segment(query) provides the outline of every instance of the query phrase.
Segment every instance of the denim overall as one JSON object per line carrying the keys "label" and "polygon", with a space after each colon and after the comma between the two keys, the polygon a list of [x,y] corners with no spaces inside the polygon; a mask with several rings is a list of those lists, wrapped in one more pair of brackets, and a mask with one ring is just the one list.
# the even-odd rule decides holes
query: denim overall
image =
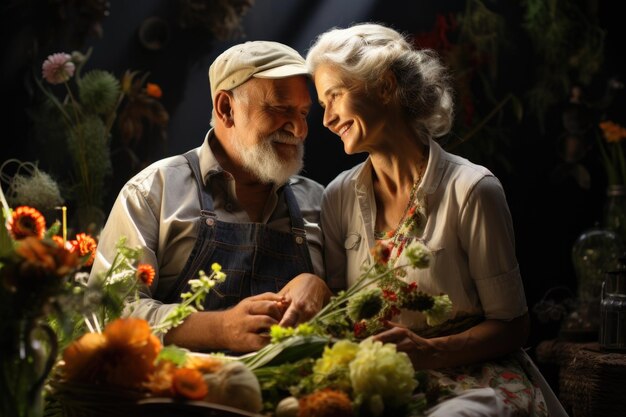
{"label": "denim overall", "polygon": [[262,223],[229,223],[218,220],[214,211],[212,195],[204,189],[197,153],[191,151],[184,154],[191,167],[197,182],[201,208],[198,237],[191,253],[172,291],[164,302],[180,302],[180,294],[189,290],[188,280],[197,278],[199,269],[210,273],[212,263],[217,262],[227,276],[224,282],[216,285],[208,294],[204,304],[205,310],[220,310],[233,306],[246,297],[266,292],[277,292],[298,274],[305,272],[314,272],[307,244],[303,218],[290,185],[286,184],[283,190],[291,221],[291,233],[274,230]]}

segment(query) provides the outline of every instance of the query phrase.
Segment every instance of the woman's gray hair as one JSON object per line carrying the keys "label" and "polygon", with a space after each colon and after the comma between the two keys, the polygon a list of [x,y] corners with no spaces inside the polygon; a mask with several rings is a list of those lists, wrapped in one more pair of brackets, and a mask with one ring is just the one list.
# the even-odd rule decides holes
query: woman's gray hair
{"label": "woman's gray hair", "polygon": [[435,51],[426,49],[417,50],[408,42],[405,36],[390,28],[376,23],[360,23],[347,28],[334,28],[318,36],[307,54],[306,64],[312,75],[320,64],[329,64],[340,70],[346,78],[363,81],[368,88],[376,87],[383,79],[386,71],[391,69],[397,81],[396,97],[404,108],[409,119],[419,137],[423,140],[427,137],[439,137],[448,133],[452,126],[454,114],[452,92],[448,72],[439,59]]}

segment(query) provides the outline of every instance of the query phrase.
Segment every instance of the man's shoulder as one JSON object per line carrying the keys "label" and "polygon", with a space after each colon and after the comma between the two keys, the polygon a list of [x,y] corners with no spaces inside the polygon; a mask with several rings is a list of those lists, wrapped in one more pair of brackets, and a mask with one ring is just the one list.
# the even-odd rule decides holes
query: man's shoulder
{"label": "man's shoulder", "polygon": [[324,190],[324,186],[314,180],[304,176],[299,175],[290,176],[289,184],[293,190],[298,203],[302,206],[308,206],[319,207]]}
{"label": "man's shoulder", "polygon": [[324,190],[324,186],[318,182],[310,178],[300,175],[295,175],[290,178],[289,183],[293,189],[303,189],[307,191],[321,194]]}
{"label": "man's shoulder", "polygon": [[185,158],[181,155],[175,155],[158,160],[147,166],[132,177],[127,183],[138,185],[147,181],[152,182],[155,178],[159,178],[163,181],[169,180],[177,176],[177,173],[184,174],[180,172],[183,170],[185,175],[188,175],[190,168]]}

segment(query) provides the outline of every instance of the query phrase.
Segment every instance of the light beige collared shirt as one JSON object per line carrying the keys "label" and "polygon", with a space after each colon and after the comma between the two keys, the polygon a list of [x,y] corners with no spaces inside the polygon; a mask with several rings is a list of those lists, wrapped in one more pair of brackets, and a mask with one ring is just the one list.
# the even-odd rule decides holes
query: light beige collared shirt
{"label": "light beige collared shirt", "polygon": [[[427,219],[422,239],[433,255],[430,267],[420,270],[408,269],[407,282],[417,282],[420,289],[432,294],[444,293],[450,295],[455,313],[482,314],[487,318],[510,320],[527,312],[525,295],[515,252],[514,234],[511,217],[502,186],[489,170],[443,150],[437,143],[431,140],[428,165],[416,195],[425,202]],[[327,280],[331,288],[335,290],[351,286],[361,276],[363,266],[372,262],[370,251],[375,245],[374,229],[376,214],[376,205],[373,192],[371,160],[367,160],[351,169],[342,173],[327,186],[323,196],[321,219],[324,232]],[[418,330],[426,324],[420,313],[403,312],[398,320]],[[397,262],[403,264],[403,253]]]}
{"label": "light beige collared shirt", "polygon": [[[143,248],[140,262],[152,265],[157,272],[152,286],[142,291],[142,299],[134,304],[135,308],[131,315],[147,319],[151,324],[158,323],[175,305],[164,305],[160,302],[169,292],[183,268],[196,241],[200,204],[196,182],[188,162],[181,154],[155,162],[129,180],[119,193],[100,236],[97,254],[89,280],[94,280],[97,274],[108,269],[116,253],[116,244],[122,235],[127,238],[127,246]],[[215,211],[219,220],[227,222],[250,222],[249,217],[239,204],[235,191],[235,181],[231,174],[221,168],[210,148],[209,141],[213,134],[211,129],[207,135],[202,145],[194,150],[199,156],[201,173],[205,184],[212,192]],[[292,176],[290,183],[303,216],[311,260],[316,274],[324,278],[322,239],[319,216],[323,185],[301,176]],[[279,187],[274,185],[263,212],[263,223],[277,230],[290,232],[290,221],[288,209]]]}

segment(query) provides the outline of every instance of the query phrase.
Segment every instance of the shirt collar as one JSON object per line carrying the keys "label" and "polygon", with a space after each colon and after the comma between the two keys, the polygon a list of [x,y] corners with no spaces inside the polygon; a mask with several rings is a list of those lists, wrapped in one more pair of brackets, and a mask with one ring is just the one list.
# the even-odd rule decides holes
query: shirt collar
{"label": "shirt collar", "polygon": [[[425,194],[431,194],[435,192],[443,177],[444,168],[443,155],[445,152],[437,142],[429,138],[429,145],[430,149],[429,154],[428,164],[421,183],[418,188],[418,192]],[[353,178],[354,185],[357,193],[363,195],[367,190],[372,188],[372,164],[371,159],[369,156],[359,169],[357,173]]]}

